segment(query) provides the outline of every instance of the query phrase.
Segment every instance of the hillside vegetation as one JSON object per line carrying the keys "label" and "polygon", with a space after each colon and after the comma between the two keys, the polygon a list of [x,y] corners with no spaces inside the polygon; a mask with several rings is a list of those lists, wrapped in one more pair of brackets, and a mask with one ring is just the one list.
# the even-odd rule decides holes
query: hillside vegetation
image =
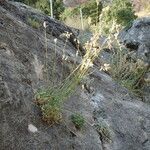
{"label": "hillside vegetation", "polygon": [[52,1],[42,0],[19,0],[22,2],[17,2],[5,0],[0,0],[0,113],[0,149],[5,150],[109,150],[150,150],[150,128],[149,124],[150,120],[150,38],[150,17],[138,18],[135,12],[141,10],[146,6],[143,1],[141,9],[136,8],[131,1],[125,0],[100,1],[96,0],[73,0],[73,5],[71,0],[64,0],[65,6],[61,0]]}

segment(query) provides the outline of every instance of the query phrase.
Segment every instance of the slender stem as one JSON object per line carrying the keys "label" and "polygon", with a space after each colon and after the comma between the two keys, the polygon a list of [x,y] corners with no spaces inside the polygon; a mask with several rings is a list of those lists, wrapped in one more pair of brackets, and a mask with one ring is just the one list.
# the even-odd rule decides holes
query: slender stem
{"label": "slender stem", "polygon": [[61,81],[63,81],[63,77],[64,67],[64,62],[65,56],[65,52],[67,41],[68,40],[66,36],[66,38],[65,43],[63,49],[62,62],[62,74],[60,82],[61,84],[62,82]]}
{"label": "slender stem", "polygon": [[57,81],[56,77],[55,76],[56,71],[57,73],[56,69],[56,65],[57,61],[56,58],[57,60],[56,53],[56,43],[55,41],[54,54],[54,60],[53,69],[52,73],[53,73],[52,77],[54,77],[51,79],[55,80],[53,82],[53,87]]}
{"label": "slender stem", "polygon": [[48,74],[47,61],[48,56],[47,55],[47,40],[46,31],[46,27],[45,29],[45,64],[46,76],[46,80],[48,80]]}
{"label": "slender stem", "polygon": [[53,18],[53,4],[52,0],[50,0],[50,8],[51,18]]}
{"label": "slender stem", "polygon": [[83,19],[82,8],[81,7],[79,8],[80,12],[80,16],[81,22],[82,30],[84,30],[84,26]]}

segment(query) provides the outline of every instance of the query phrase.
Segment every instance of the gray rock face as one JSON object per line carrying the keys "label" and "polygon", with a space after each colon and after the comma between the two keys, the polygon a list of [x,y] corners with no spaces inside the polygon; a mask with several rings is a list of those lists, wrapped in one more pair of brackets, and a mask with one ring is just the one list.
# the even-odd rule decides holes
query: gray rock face
{"label": "gray rock face", "polygon": [[130,28],[123,30],[124,31],[120,34],[120,38],[124,45],[132,51],[134,51],[134,53],[137,57],[137,58],[141,59],[146,62],[149,63],[150,63],[150,32],[150,19],[148,16],[147,18],[143,18],[141,19],[135,20]]}
{"label": "gray rock face", "polygon": [[[77,133],[74,126],[69,127],[70,119],[67,120],[73,112],[69,113],[64,112],[68,117],[60,125],[50,126],[44,123],[41,119],[41,113],[38,107],[35,103],[34,97],[36,92],[39,88],[47,85],[47,82],[44,69],[45,61],[45,34],[43,24],[44,20],[46,20],[48,25],[47,30],[48,58],[47,63],[50,68],[52,68],[54,60],[55,47],[56,47],[57,57],[55,61],[57,62],[57,67],[55,77],[60,80],[61,76],[62,64],[61,62],[64,46],[66,54],[70,59],[74,58],[76,51],[76,45],[73,33],[66,43],[66,38],[62,35],[67,32],[69,33],[73,32],[66,26],[54,20],[52,20],[47,16],[45,16],[40,12],[20,3],[9,2],[5,2],[5,4],[0,6],[0,149],[3,150],[56,150],[87,149],[101,149],[101,144],[97,132],[90,126],[85,127],[85,131]],[[28,17],[35,17],[39,19],[40,28],[36,29],[27,23]],[[54,81],[51,69],[49,72],[49,85]],[[62,68],[67,76],[69,72],[69,68],[67,65]],[[71,109],[67,105],[65,110]],[[57,44],[55,44],[55,40],[57,37]]]}
{"label": "gray rock face", "polygon": [[95,79],[95,84],[94,82],[92,86],[97,85],[96,90],[94,95],[91,99],[95,107],[96,105],[96,110],[94,113],[96,119],[99,124],[103,123],[107,124],[107,132],[110,132],[110,142],[102,141],[104,149],[109,150],[149,150],[150,148],[150,134],[149,130],[150,128],[149,124],[150,122],[150,118],[148,114],[150,114],[150,106],[142,102],[138,101],[138,99],[130,97],[125,89],[121,88],[114,83],[114,82],[110,80],[109,79],[108,75],[104,80],[104,76],[99,74],[100,75],[102,80],[100,81]]}
{"label": "gray rock face", "polygon": [[[134,21],[131,27],[127,29],[125,29],[120,33],[119,37],[121,42],[131,51],[130,55],[135,61],[138,59],[140,59],[146,64],[144,65],[148,67],[148,71],[150,67],[150,17],[145,17],[147,18],[142,18]],[[146,83],[144,88],[145,90],[145,94],[144,98],[146,102],[149,102],[150,98],[149,94],[150,90],[150,72],[147,72],[147,74],[144,79]]]}
{"label": "gray rock face", "polygon": [[[54,38],[57,38],[57,68],[55,76],[60,78],[60,71],[62,68],[61,61],[62,53],[64,46],[65,38],[61,36],[65,31],[72,32],[69,28],[54,20],[29,7],[19,3],[9,2],[6,1],[4,5],[0,6],[0,149],[3,150],[150,150],[150,106],[129,95],[128,91],[118,85],[107,75],[97,70],[93,72],[89,78],[92,82],[88,86],[91,90],[78,88],[76,92],[64,103],[63,116],[64,120],[61,124],[49,126],[41,120],[41,113],[34,101],[34,97],[36,92],[39,88],[47,85],[47,81],[45,79],[45,73],[43,67],[45,63],[45,49],[44,30],[42,26],[38,29],[35,29],[27,24],[27,17],[33,16],[38,18],[41,23],[46,19],[48,22],[47,34],[48,48],[48,66],[52,66],[55,46]],[[81,131],[78,131],[71,122],[69,117],[75,112],[81,112],[86,119],[86,123]],[[70,59],[74,58],[76,51],[76,43],[72,40],[75,38],[72,34],[71,40],[68,40],[65,48],[66,54]],[[65,71],[67,75],[70,71],[69,64],[66,63]],[[48,85],[53,82],[52,74],[50,70],[49,75],[49,81]]]}

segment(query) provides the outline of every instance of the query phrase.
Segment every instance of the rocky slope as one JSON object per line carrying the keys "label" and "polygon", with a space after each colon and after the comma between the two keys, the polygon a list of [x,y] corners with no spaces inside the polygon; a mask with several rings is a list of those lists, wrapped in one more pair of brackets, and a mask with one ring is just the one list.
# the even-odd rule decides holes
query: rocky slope
{"label": "rocky slope", "polygon": [[[48,23],[47,31],[48,51],[48,66],[53,65],[53,53],[56,45],[54,41],[57,37],[57,72],[56,76],[60,79],[60,71],[62,67],[61,62],[62,53],[65,42],[65,38],[62,36],[64,32],[72,32],[69,28],[62,24],[45,16],[40,12],[20,3],[9,2],[7,1],[0,5],[0,119],[0,150],[73,150],[150,150],[150,106],[142,102],[133,96],[125,89],[121,87],[116,83],[107,75],[95,69],[88,79],[91,81],[88,85],[90,90],[85,89],[83,90],[79,87],[64,105],[63,114],[64,119],[61,124],[50,126],[45,123],[41,119],[41,114],[39,108],[34,102],[34,97],[36,92],[39,88],[47,85],[43,68],[45,61],[45,50],[44,29],[42,25],[45,19]],[[78,132],[70,120],[70,115],[75,112],[81,112],[86,119],[86,123],[82,130]],[[74,57],[78,46],[74,40],[75,36],[72,34],[65,47],[67,56],[72,60]],[[40,26],[38,29],[33,28],[27,21],[29,17],[37,18],[39,22]],[[65,72],[68,73],[70,69],[69,64],[66,63]],[[49,75],[49,85],[53,80],[52,75],[50,70]],[[83,50],[80,46],[80,51],[83,52]]]}
{"label": "rocky slope", "polygon": [[141,18],[134,21],[132,25],[128,28],[125,29],[120,33],[119,38],[120,36],[120,41],[128,48],[130,52],[129,55],[134,61],[142,60],[142,61],[147,68],[149,68],[146,70],[148,70],[144,78],[145,82],[144,91],[145,94],[144,99],[145,102],[150,102],[150,66],[150,17],[143,17],[145,18]]}

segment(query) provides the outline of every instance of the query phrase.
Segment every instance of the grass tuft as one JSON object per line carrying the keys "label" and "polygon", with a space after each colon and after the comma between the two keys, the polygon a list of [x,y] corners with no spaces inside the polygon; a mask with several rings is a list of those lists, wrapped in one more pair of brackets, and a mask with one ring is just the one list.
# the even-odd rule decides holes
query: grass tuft
{"label": "grass tuft", "polygon": [[[38,92],[36,96],[37,104],[40,106],[42,114],[42,119],[50,124],[57,123],[61,121],[62,115],[62,108],[63,104],[68,97],[74,92],[76,88],[84,77],[87,75],[91,67],[93,67],[93,62],[98,55],[101,49],[97,49],[93,48],[93,47],[98,39],[99,35],[95,35],[91,40],[90,42],[86,43],[85,47],[86,51],[86,53],[83,57],[80,64],[76,66],[74,70],[62,81],[54,86],[54,84],[53,83],[53,87],[48,89],[44,89]],[[67,40],[66,40],[63,51],[63,56],[61,57],[64,57],[65,53],[65,49]],[[56,71],[53,67],[52,70],[52,71]],[[69,35],[68,39],[70,37]],[[56,49],[55,52],[56,54]]]}
{"label": "grass tuft", "polygon": [[41,24],[38,19],[32,17],[28,17],[27,19],[27,23],[34,28],[37,29],[41,27]]}
{"label": "grass tuft", "polygon": [[71,118],[72,121],[77,129],[81,129],[84,125],[85,124],[85,120],[83,116],[81,114],[77,113],[76,113],[72,115]]}

